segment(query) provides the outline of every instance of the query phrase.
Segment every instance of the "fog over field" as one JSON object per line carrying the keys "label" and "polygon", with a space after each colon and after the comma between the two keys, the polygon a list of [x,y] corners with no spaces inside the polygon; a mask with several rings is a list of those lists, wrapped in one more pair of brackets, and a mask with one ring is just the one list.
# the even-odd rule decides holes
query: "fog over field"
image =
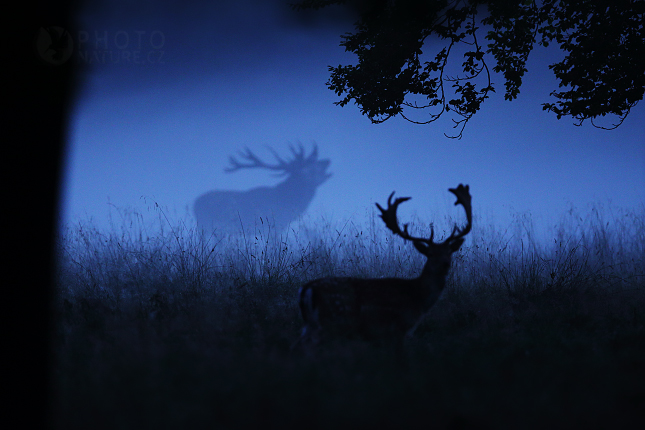
{"label": "fog over field", "polygon": [[375,214],[374,201],[383,203],[394,189],[398,195],[414,197],[401,208],[402,219],[415,215],[425,222],[436,220],[440,230],[448,229],[444,216],[460,217],[447,190],[461,183],[470,184],[477,223],[505,230],[514,219],[524,218],[527,226],[532,222],[539,237],[550,241],[549,230],[570,209],[588,215],[592,206],[600,204],[608,210],[610,224],[620,208],[641,209],[645,198],[645,111],[642,104],[636,106],[621,127],[612,131],[600,130],[587,123],[577,128],[569,118],[558,119],[540,106],[558,86],[547,66],[561,57],[557,49],[537,47],[531,55],[519,98],[512,102],[503,101],[502,76],[492,76],[499,89],[468,124],[460,141],[443,136],[454,132],[449,116],[431,125],[416,125],[396,117],[376,126],[353,105],[335,107],[338,97],[324,85],[329,78],[328,65],[355,64],[355,57],[339,47],[340,35],[353,30],[353,17],[342,17],[336,9],[297,14],[280,1],[246,1],[236,2],[147,3],[136,7],[125,1],[87,3],[80,14],[79,34],[73,36],[77,51],[74,58],[83,68],[79,95],[71,116],[60,221],[70,224],[89,220],[99,228],[108,228],[110,220],[120,226],[124,213],[136,213],[154,225],[162,208],[167,217],[194,225],[193,205],[196,198],[210,191],[242,191],[261,186],[272,186],[284,180],[267,169],[242,169],[226,174],[230,156],[249,148],[263,163],[277,164],[273,150],[288,163],[295,156],[288,145],[302,144],[307,157],[317,143],[320,159],[328,159],[330,178],[318,186],[306,211],[305,223],[314,228],[323,219],[343,224],[349,220],[360,225]]}

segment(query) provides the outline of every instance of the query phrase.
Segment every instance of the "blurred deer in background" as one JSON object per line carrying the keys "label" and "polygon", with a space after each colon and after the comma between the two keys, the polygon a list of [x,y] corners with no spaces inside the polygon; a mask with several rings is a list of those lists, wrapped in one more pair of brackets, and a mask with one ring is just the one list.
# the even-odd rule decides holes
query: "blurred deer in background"
{"label": "blurred deer in background", "polygon": [[425,315],[438,299],[443,291],[451,264],[451,255],[460,248],[472,226],[472,210],[469,186],[460,184],[457,188],[448,190],[457,197],[456,205],[462,205],[465,211],[467,222],[463,229],[455,225],[450,236],[438,244],[433,241],[434,231],[431,225],[430,238],[412,237],[408,231],[408,223],[400,230],[396,212],[399,205],[410,197],[398,198],[392,203],[394,192],[389,196],[387,210],[376,203],[387,228],[405,240],[412,242],[418,252],[426,256],[427,260],[419,277],[415,279],[385,278],[377,279],[364,279],[348,277],[323,278],[309,282],[299,290],[299,306],[305,324],[300,339],[293,345],[318,344],[322,338],[337,337],[356,337],[374,340],[389,339],[401,346],[406,335],[410,337]]}
{"label": "blurred deer in background", "polygon": [[316,189],[332,175],[326,171],[330,163],[328,159],[319,160],[317,147],[315,143],[312,153],[306,157],[302,145],[298,145],[298,149],[290,146],[293,157],[290,161],[283,160],[273,149],[269,148],[276,159],[277,164],[268,164],[262,161],[246,147],[246,152],[240,152],[240,158],[244,161],[239,161],[233,156],[229,157],[230,166],[224,170],[229,173],[244,169],[261,168],[279,172],[278,176],[287,176],[284,181],[272,187],[264,186],[245,191],[212,191],[204,194],[197,198],[194,205],[194,212],[198,227],[208,234],[218,231],[227,233],[241,232],[243,227],[246,231],[262,224],[269,224],[274,231],[279,233],[304,213],[314,196]]}

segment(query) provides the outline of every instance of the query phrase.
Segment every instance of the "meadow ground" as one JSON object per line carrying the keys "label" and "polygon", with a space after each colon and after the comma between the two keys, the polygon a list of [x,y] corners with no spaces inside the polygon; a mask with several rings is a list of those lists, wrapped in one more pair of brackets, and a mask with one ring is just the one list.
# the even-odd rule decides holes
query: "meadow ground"
{"label": "meadow ground", "polygon": [[322,276],[415,277],[425,262],[412,246],[390,235],[378,219],[363,230],[350,222],[337,226],[321,224],[281,238],[260,235],[227,242],[214,236],[203,242],[184,222],[171,223],[161,216],[160,231],[150,235],[135,213],[127,215],[121,225],[102,232],[88,222],[63,228],[58,244],[59,264],[52,336],[52,420],[56,428],[212,428],[216,429],[269,428],[409,428],[416,429],[645,428],[645,209],[611,215],[599,205],[583,216],[572,212],[554,229],[551,242],[538,244],[524,222],[503,231],[476,224],[454,261],[446,292],[406,344],[403,364],[382,348],[356,341],[321,346],[314,357],[289,350],[302,328],[295,295],[303,283]]}

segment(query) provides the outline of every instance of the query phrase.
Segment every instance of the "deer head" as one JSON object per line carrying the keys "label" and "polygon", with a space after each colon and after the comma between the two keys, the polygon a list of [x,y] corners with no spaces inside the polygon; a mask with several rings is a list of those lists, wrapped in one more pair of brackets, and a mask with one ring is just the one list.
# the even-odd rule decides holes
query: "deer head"
{"label": "deer head", "polygon": [[471,197],[469,193],[469,186],[460,184],[457,188],[450,188],[449,192],[453,193],[457,198],[455,205],[463,205],[466,214],[467,224],[462,229],[455,225],[450,236],[440,242],[434,242],[434,228],[431,224],[431,232],[429,238],[414,237],[409,234],[408,229],[408,224],[404,224],[403,230],[400,229],[397,217],[397,209],[400,204],[411,199],[410,197],[403,197],[397,198],[392,204],[392,199],[395,193],[393,191],[388,198],[388,207],[384,210],[377,202],[376,205],[381,213],[380,217],[382,218],[387,228],[396,235],[404,239],[412,242],[416,249],[434,263],[429,267],[435,270],[448,271],[451,260],[451,255],[459,249],[464,241],[463,237],[469,233],[472,227],[472,212]]}

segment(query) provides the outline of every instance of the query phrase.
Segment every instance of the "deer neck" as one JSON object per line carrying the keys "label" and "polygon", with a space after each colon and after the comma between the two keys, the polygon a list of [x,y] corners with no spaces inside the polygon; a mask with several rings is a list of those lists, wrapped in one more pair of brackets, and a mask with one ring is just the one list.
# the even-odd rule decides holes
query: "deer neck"
{"label": "deer neck", "polygon": [[436,263],[429,259],[425,265],[420,276],[414,280],[415,284],[419,290],[419,292],[427,308],[431,307],[439,298],[446,284],[446,278],[448,271],[436,267]]}
{"label": "deer neck", "polygon": [[[306,181],[301,177],[296,175],[292,175],[282,182],[276,185],[275,189],[279,193],[292,197],[291,201],[296,201],[306,208],[315,195],[316,185],[310,182]],[[299,199],[292,199],[297,195]]]}

